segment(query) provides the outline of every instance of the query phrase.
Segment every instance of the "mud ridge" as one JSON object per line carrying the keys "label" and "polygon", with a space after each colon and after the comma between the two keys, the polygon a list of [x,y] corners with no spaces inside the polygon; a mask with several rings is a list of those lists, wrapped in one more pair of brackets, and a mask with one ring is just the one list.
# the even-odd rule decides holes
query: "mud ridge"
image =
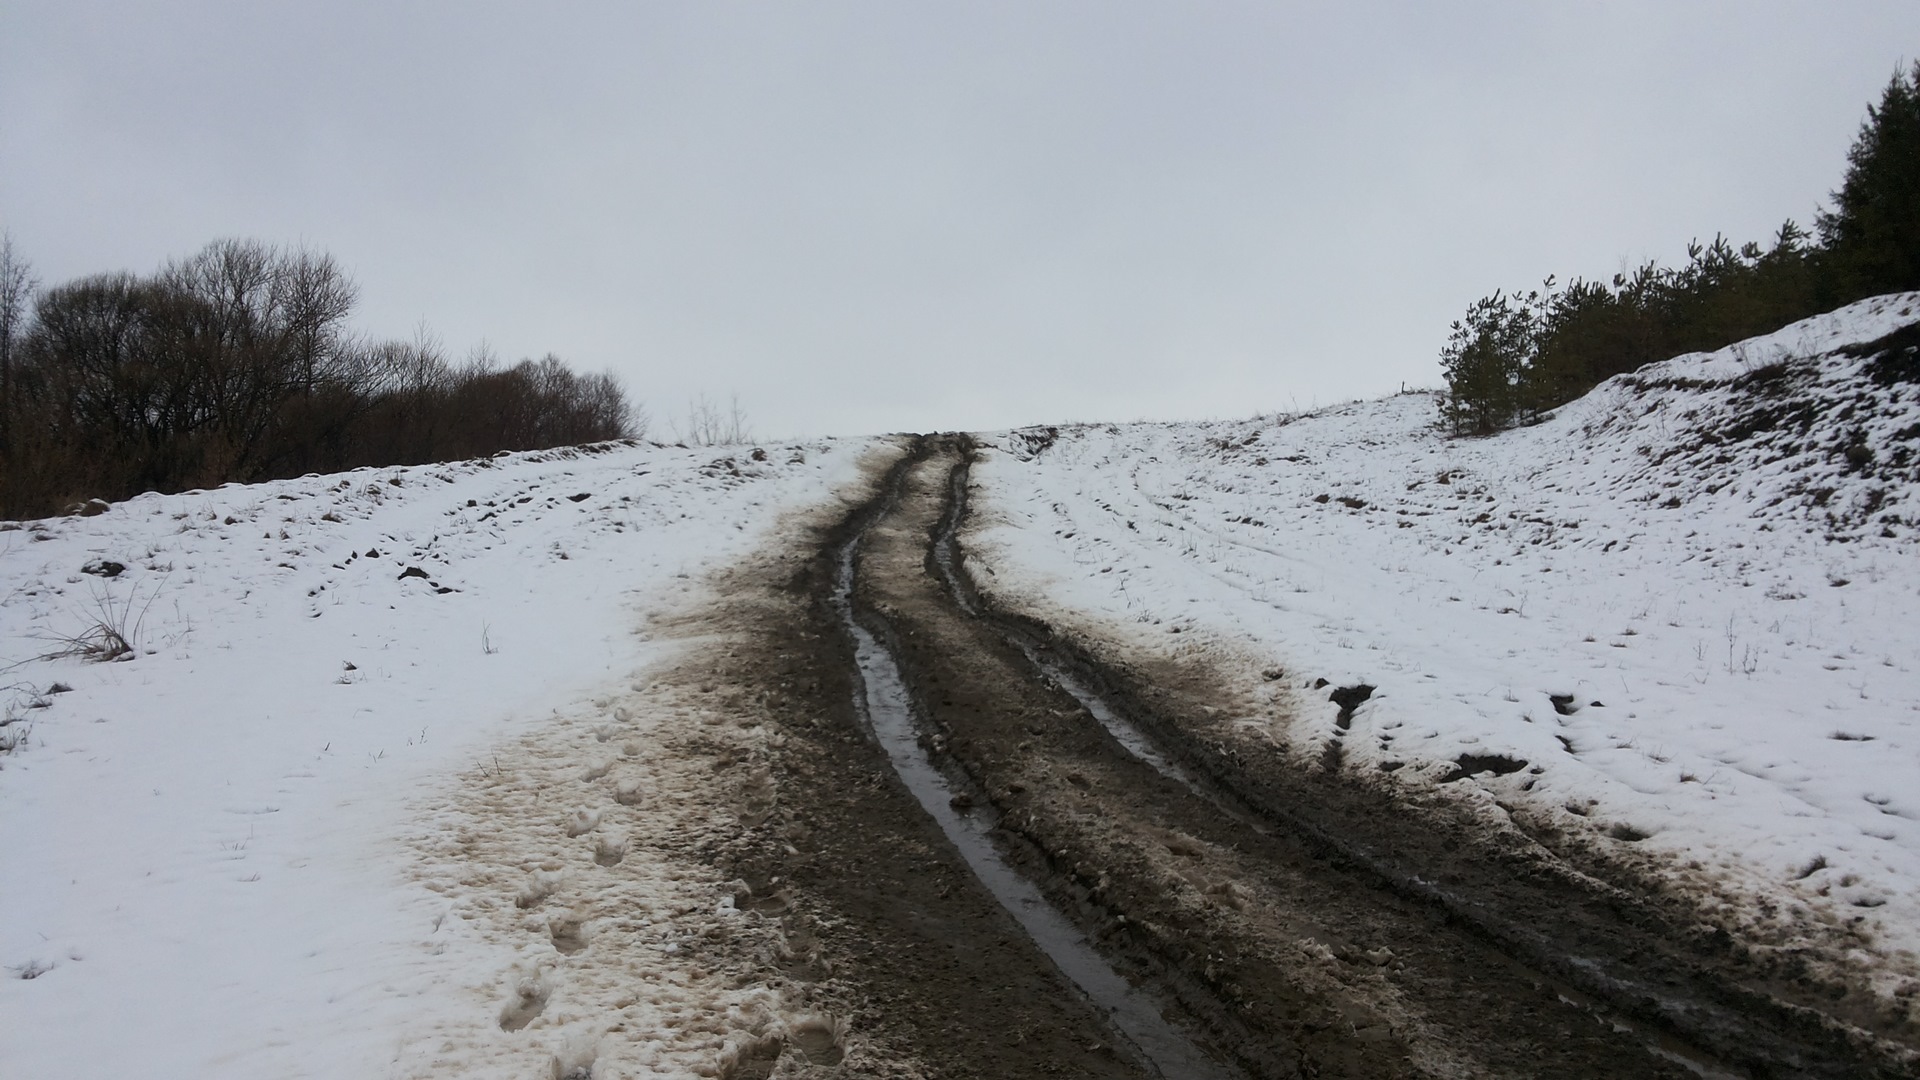
{"label": "mud ridge", "polygon": [[1688,935],[1649,902],[1511,843],[1485,850],[1459,822],[1435,821],[1431,808],[1411,807],[1383,791],[1295,760],[1254,760],[1233,745],[1204,737],[1205,724],[1181,719],[1182,701],[1127,664],[1103,659],[1099,649],[1034,618],[999,607],[969,576],[957,539],[966,522],[972,444],[957,436],[939,518],[927,542],[925,570],[950,582],[952,604],[1038,667],[1029,676],[1044,679],[1046,666],[1070,673],[1206,788],[1207,799],[1285,832],[1331,870],[1356,873],[1373,887],[1425,907],[1556,986],[1574,987],[1573,997],[1591,996],[1604,1010],[1650,1029],[1697,1072],[1760,1077],[1889,1077],[1917,1075],[1909,1049],[1839,1019],[1829,1007],[1768,992],[1742,963],[1738,945],[1720,936]]}
{"label": "mud ridge", "polygon": [[[1163,1000],[1173,1015],[1219,1060],[1230,1061],[1256,1076],[1321,1076],[1316,1061],[1328,1052],[1300,1046],[1286,1026],[1248,1023],[1242,1007],[1218,989],[1227,980],[1208,960],[1211,953],[1186,928],[1149,922],[1133,924],[1104,894],[1106,882],[1095,879],[1057,839],[1033,828],[1032,814],[991,794],[996,782],[992,769],[983,769],[978,757],[954,750],[955,729],[945,721],[939,681],[903,662],[902,669],[918,711],[929,757],[996,821],[992,834],[1003,857],[1039,887],[1054,908],[1070,916],[1130,980]],[[870,562],[892,564],[861,575],[855,595],[858,618],[898,659],[914,656],[927,648],[925,627],[873,585],[875,578],[895,578],[905,569],[931,597],[942,594],[938,577],[918,572],[930,521],[910,521],[896,526],[895,557],[888,561],[880,551],[868,555]],[[998,685],[1017,694],[1051,691],[1024,678],[1017,668],[996,671]],[[1393,1055],[1377,1055],[1372,1068],[1358,1072],[1336,1070],[1326,1075],[1402,1075],[1388,1063]],[[1291,1010],[1315,1014],[1325,1006],[1301,996],[1287,1003]],[[914,467],[944,445],[937,440],[923,439]],[[1340,1026],[1337,1015],[1326,1009],[1314,1026],[1330,1032]],[[1143,935],[1167,938],[1167,948],[1142,948],[1136,939]],[[912,468],[891,478],[897,490],[905,485]],[[984,640],[968,643],[972,651],[990,643]],[[903,492],[889,511],[898,514]]]}
{"label": "mud ridge", "polygon": [[1000,822],[1007,852],[1059,908],[1075,916],[1121,971],[1179,1005],[1192,1029],[1254,1075],[1296,1077],[1532,1076],[1617,1077],[1626,1061],[1635,1075],[1685,1077],[1687,1071],[1503,955],[1445,923],[1432,906],[1412,903],[1298,841],[1155,769],[1121,746],[1067,691],[1034,673],[1019,649],[953,599],[927,560],[946,507],[955,443],[940,439],[934,459],[907,472],[899,505],[876,532],[860,577],[861,600],[894,627],[896,656],[924,714],[929,750],[969,776]]}
{"label": "mud ridge", "polygon": [[1193,1080],[1233,1080],[1164,1018],[1162,1004],[1119,975],[1063,913],[1048,903],[1029,879],[1014,871],[1002,853],[1006,832],[970,780],[928,752],[923,706],[908,689],[897,662],[900,639],[889,621],[876,610],[855,610],[853,595],[862,533],[839,550],[834,604],[854,642],[861,692],[858,703],[865,725],[885,750],[897,774],[965,860],[976,879],[989,890],[1026,933],[1054,963],[1063,977],[1108,1019],[1126,1050],[1155,1075]]}
{"label": "mud ridge", "polygon": [[[899,779],[857,713],[854,649],[831,606],[836,552],[886,513],[899,478],[923,456],[914,446],[893,460],[870,464],[868,491],[836,519],[805,526],[790,547],[777,585],[738,599],[734,620],[750,627],[750,644],[711,659],[707,687],[732,699],[739,724],[765,728],[751,755],[716,760],[717,776],[747,790],[736,836],[704,853],[733,883],[732,905],[750,925],[773,925],[780,943],[761,958],[768,982],[800,1014],[828,1019],[792,1025],[781,1043],[738,1048],[716,1075],[739,1079],[771,1075],[781,1053],[807,1059],[807,1075],[915,1077],[1046,1076],[1141,1080],[1150,1075],[1115,1047],[1105,1019],[1079,998],[986,890]],[[830,1050],[810,1045],[831,1027],[837,1041]]]}

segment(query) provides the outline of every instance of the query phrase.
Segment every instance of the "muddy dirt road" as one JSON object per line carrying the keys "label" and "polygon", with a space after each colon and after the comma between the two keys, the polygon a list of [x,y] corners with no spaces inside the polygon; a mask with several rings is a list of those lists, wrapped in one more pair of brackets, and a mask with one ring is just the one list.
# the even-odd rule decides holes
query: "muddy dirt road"
{"label": "muddy dirt road", "polygon": [[843,1062],[767,1051],[728,1059],[723,1076],[765,1076],[796,1062],[874,1075],[1173,1077],[1866,1077],[1915,1075],[1899,1036],[1850,1025],[1843,1002],[1754,979],[1733,943],[1692,934],[1665,910],[1517,840],[1341,782],[1340,772],[1225,750],[1182,711],[1204,708],[1204,687],[1163,684],[1095,659],[1096,650],[984,605],[965,576],[955,534],[965,509],[967,442],[922,438],[875,483],[873,499],[820,537],[811,558],[738,610],[753,628],[747,648],[713,660],[706,675],[774,734],[750,755],[720,753],[714,768],[740,784],[739,836],[702,854],[739,882],[736,903],[778,924],[780,947],[765,958],[795,995],[856,1031],[873,1053]]}

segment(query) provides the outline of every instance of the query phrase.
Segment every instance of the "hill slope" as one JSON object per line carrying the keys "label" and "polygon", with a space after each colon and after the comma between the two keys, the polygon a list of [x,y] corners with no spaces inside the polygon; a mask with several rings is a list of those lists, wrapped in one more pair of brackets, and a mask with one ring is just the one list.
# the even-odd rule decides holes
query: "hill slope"
{"label": "hill slope", "polygon": [[[1147,664],[1171,658],[1205,674],[1224,707],[1214,738],[1282,747],[1291,761],[1333,766],[1420,797],[1456,799],[1559,850],[1663,882],[1750,944],[1872,992],[1881,1016],[1913,1023],[1920,930],[1920,565],[1920,358],[1920,293],[1866,301],[1715,353],[1683,356],[1610,381],[1537,426],[1481,440],[1448,439],[1437,427],[1435,398],[1422,393],[1246,422],[1036,428],[993,437],[975,473],[977,520],[966,540],[976,578],[1000,600]],[[1344,719],[1329,688],[1371,685],[1373,695]]]}
{"label": "hill slope", "polygon": [[[709,574],[790,539],[796,515],[836,501],[876,443],[850,440],[781,447],[697,449],[611,444],[131,499],[96,516],[0,525],[0,656],[10,662],[0,743],[0,1012],[0,1071],[12,1076],[524,1076],[569,1073],[598,1057],[610,1069],[687,1073],[711,1066],[726,1034],[751,1042],[784,1007],[750,961],[767,931],[737,929],[725,949],[704,941],[734,914],[715,870],[691,850],[729,834],[725,791],[702,758],[673,749],[689,730],[718,747],[711,701],[683,700],[659,678],[682,657],[726,644],[698,616],[715,605]],[[102,625],[122,630],[131,650],[106,659]]]}

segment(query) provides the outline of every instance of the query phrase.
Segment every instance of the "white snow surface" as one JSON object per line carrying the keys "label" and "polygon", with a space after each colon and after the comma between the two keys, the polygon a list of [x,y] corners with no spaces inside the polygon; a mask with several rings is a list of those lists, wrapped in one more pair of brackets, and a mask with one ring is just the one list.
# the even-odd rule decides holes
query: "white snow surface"
{"label": "white snow surface", "polygon": [[[1425,392],[1251,421],[1032,428],[991,437],[974,474],[976,516],[963,538],[975,579],[999,600],[1141,657],[1205,654],[1246,705],[1238,726],[1284,743],[1294,761],[1317,762],[1330,741],[1342,742],[1344,769],[1528,814],[1724,901],[1723,918],[1766,947],[1796,948],[1818,937],[1884,994],[1915,973],[1920,920],[1920,502],[1912,453],[1920,439],[1920,383],[1874,378],[1865,360],[1839,351],[1920,321],[1920,293],[1863,302],[1712,354],[1682,356],[1609,381],[1540,424],[1483,439],[1451,438],[1437,424],[1437,398]],[[1329,689],[1363,682],[1378,688],[1341,733]],[[1459,778],[1461,755],[1500,756],[1527,763],[1519,771]]]}
{"label": "white snow surface", "polygon": [[[759,1025],[780,1002],[697,964],[701,928],[736,915],[702,866],[673,861],[668,806],[706,807],[694,774],[655,750],[677,704],[645,693],[651,677],[701,643],[650,632],[714,601],[705,576],[780,542],[796,514],[834,505],[880,442],[848,439],[764,451],[614,445],[135,498],[96,516],[31,522],[0,537],[0,907],[0,1077],[556,1076],[617,1057],[620,1075],[692,1075],[727,1055],[729,1031]],[[1727,901],[1725,921],[1782,949],[1839,936],[1883,993],[1920,967],[1920,574],[1912,446],[1920,427],[1920,390],[1838,350],[1920,322],[1920,294],[1865,302],[1714,354],[1683,357],[1610,381],[1540,425],[1481,440],[1447,438],[1426,393],[1244,422],[1076,427],[993,436],[975,473],[976,514],[965,538],[975,578],[998,599],[1148,656],[1205,655],[1246,706],[1239,725],[1312,760],[1338,740],[1346,769],[1552,819]],[[135,653],[112,663],[58,655],[101,622],[126,625]],[[1378,687],[1342,733],[1318,680]],[[1526,768],[1454,780],[1461,755],[1507,756]],[[533,996],[552,1005],[517,1031],[500,1022]]]}
{"label": "white snow surface", "polygon": [[[636,631],[650,618],[701,607],[705,573],[779,540],[784,516],[830,502],[874,442],[849,439],[793,446],[690,449],[617,444],[134,498],[96,517],[51,519],[0,533],[0,656],[10,663],[0,780],[0,1077],[532,1076],[591,1063],[599,1030],[552,1016],[524,1032],[502,1031],[498,1017],[524,992],[545,998],[567,973],[554,943],[575,932],[564,913],[533,911],[522,943],[479,929],[516,916],[511,882],[462,880],[458,856],[433,857],[461,840],[529,851],[537,884],[626,848],[600,815],[628,811],[642,785],[602,762],[581,772],[574,748],[542,764],[539,747],[562,736],[593,747],[585,720],[630,719],[609,705],[686,647]],[[600,991],[632,1033],[628,1056],[647,1074],[686,1075],[721,1049],[718,1035],[670,1044],[645,1041],[731,999],[696,1001],[706,976],[677,954],[675,916],[724,918],[699,870],[626,861],[621,932],[649,945],[625,967],[619,997],[576,974],[582,994]],[[100,622],[138,624],[134,655],[114,663],[52,656]],[[469,793],[483,789],[535,816],[537,838],[489,837]],[[562,781],[607,798],[572,818]],[[650,718],[635,716],[627,753],[646,761]],[[82,571],[105,560],[126,568],[111,578]],[[670,785],[671,766],[630,775]]]}

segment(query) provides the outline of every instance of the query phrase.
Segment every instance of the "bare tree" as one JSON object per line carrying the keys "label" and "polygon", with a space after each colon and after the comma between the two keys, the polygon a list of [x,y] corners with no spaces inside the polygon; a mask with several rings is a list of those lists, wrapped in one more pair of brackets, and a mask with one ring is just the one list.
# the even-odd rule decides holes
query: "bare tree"
{"label": "bare tree", "polygon": [[6,453],[11,445],[11,428],[14,405],[13,371],[15,346],[24,331],[28,303],[38,283],[31,273],[30,265],[16,253],[11,233],[0,232],[0,453]]}
{"label": "bare tree", "polygon": [[737,394],[731,395],[728,407],[724,412],[703,393],[689,402],[684,429],[671,424],[679,441],[695,446],[733,445],[752,441],[752,434]]}
{"label": "bare tree", "polygon": [[[0,514],[49,513],[82,492],[110,497],[369,465],[416,463],[629,437],[646,426],[612,374],[578,374],[553,354],[507,366],[486,346],[456,364],[424,325],[412,341],[380,343],[357,338],[346,325],[359,290],[329,255],[241,240],[221,240],[150,275],[99,274],[41,291],[5,235],[0,233]],[[705,405],[701,437],[710,443],[745,437],[737,401],[730,416]]]}
{"label": "bare tree", "polygon": [[302,250],[285,254],[278,262],[274,279],[274,305],[282,314],[283,329],[301,394],[311,396],[322,381],[351,376],[347,361],[351,352],[344,324],[358,298],[358,288],[330,255]]}
{"label": "bare tree", "polygon": [[598,438],[644,438],[649,427],[650,416],[642,403],[628,402],[617,377],[610,371],[581,377],[578,393],[581,413]]}

